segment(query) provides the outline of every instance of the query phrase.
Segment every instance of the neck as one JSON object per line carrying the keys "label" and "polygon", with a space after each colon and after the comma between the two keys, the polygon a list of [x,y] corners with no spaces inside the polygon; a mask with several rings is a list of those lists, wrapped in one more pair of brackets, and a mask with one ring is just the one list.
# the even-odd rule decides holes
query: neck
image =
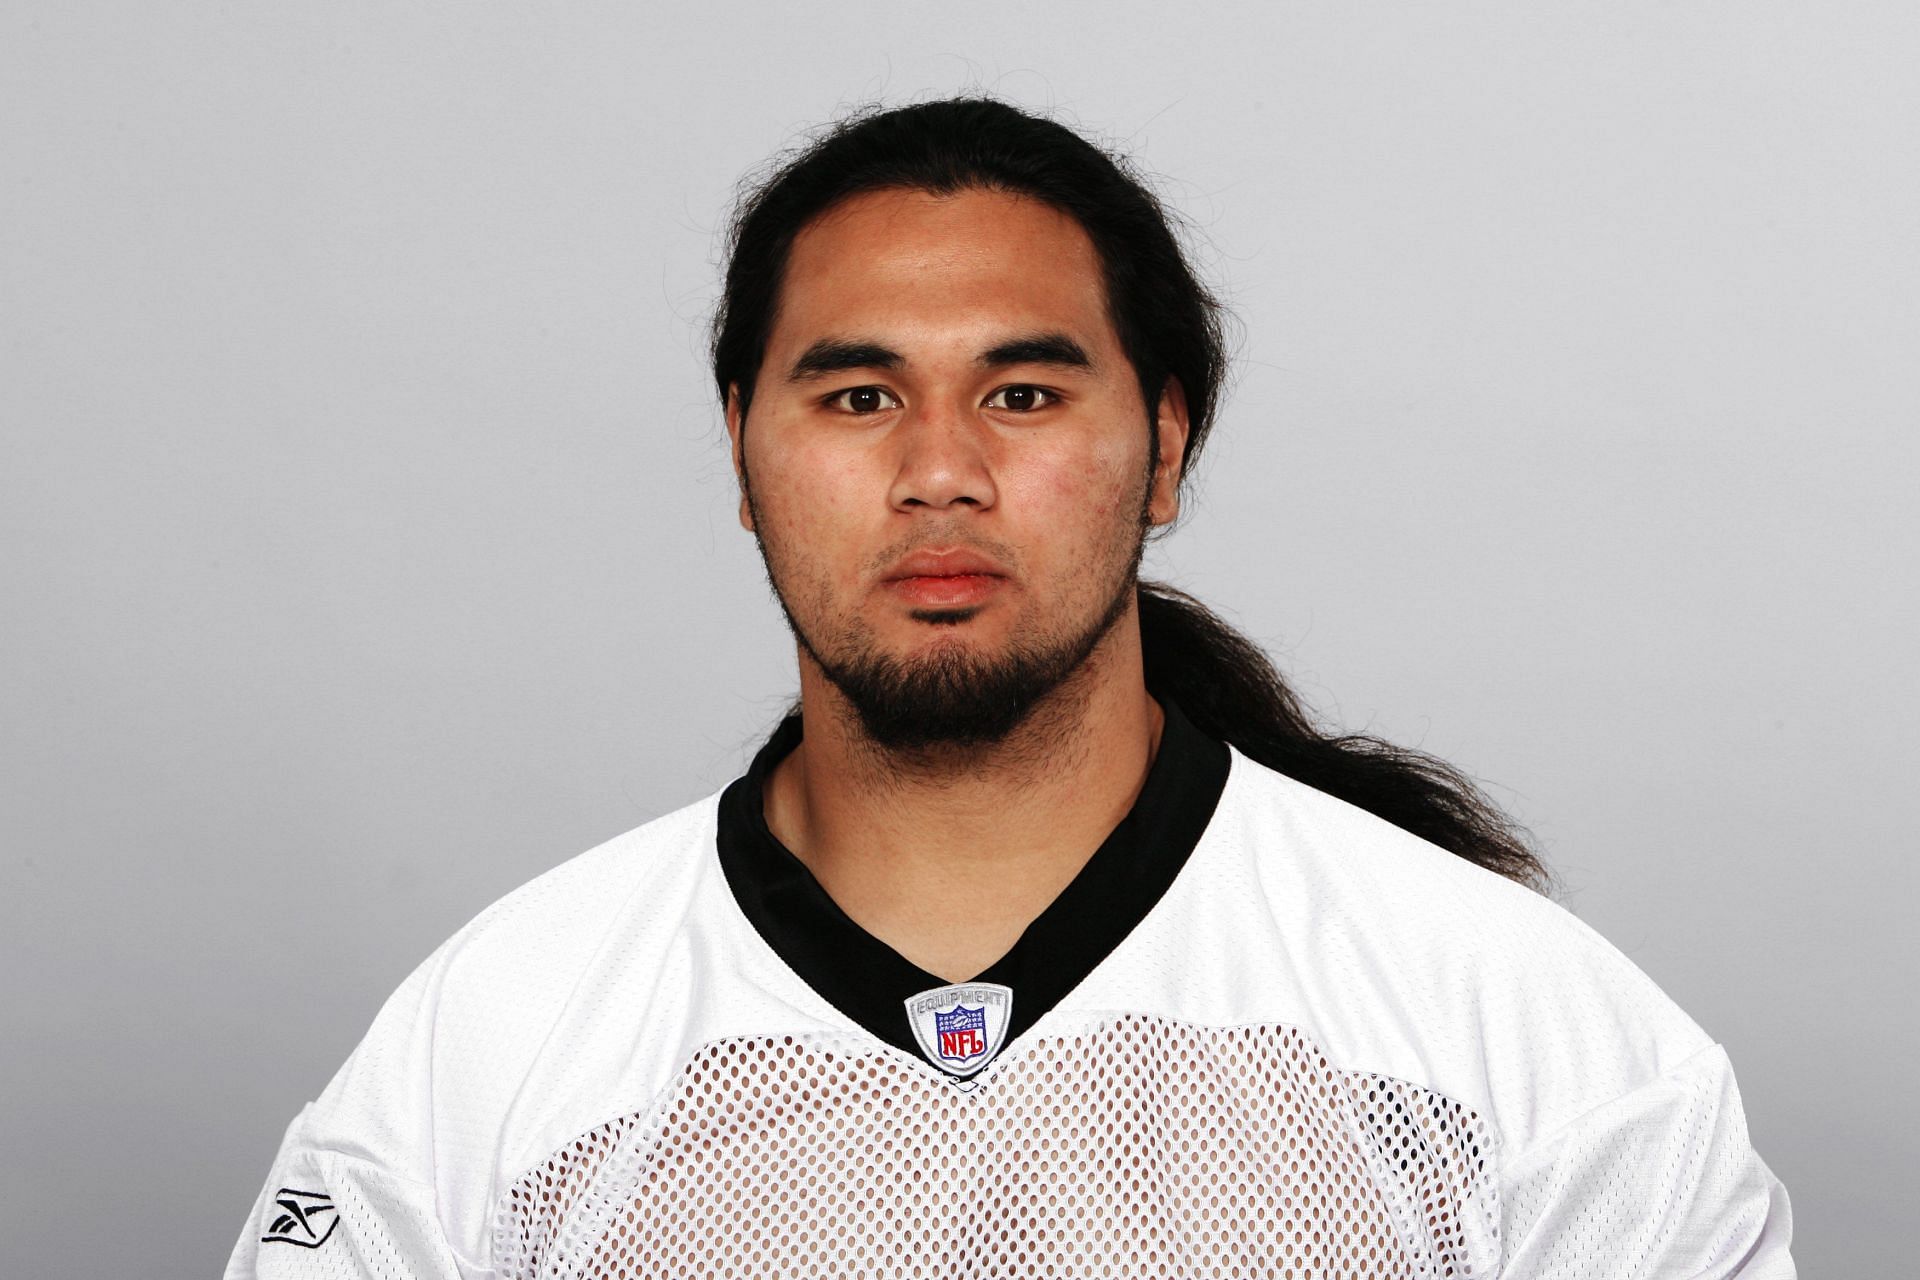
{"label": "neck", "polygon": [[763,800],[767,823],[849,917],[915,964],[952,982],[970,978],[999,958],[1084,865],[1134,804],[1158,746],[1163,713],[1144,687],[1137,618],[1130,609],[1078,671],[1040,703],[1006,740],[984,746],[896,755],[867,739],[854,710],[803,653],[801,664],[804,741],[772,771]]}

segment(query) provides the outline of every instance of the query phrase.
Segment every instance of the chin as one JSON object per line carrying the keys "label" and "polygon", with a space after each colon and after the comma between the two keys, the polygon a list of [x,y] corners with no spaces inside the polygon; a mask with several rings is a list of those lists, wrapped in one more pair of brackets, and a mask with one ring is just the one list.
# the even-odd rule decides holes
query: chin
{"label": "chin", "polygon": [[880,747],[903,753],[975,748],[1001,743],[1026,722],[1032,712],[1087,658],[1081,646],[1032,648],[1014,644],[988,643],[949,634],[902,651],[853,653],[821,667],[858,714],[868,737]]}

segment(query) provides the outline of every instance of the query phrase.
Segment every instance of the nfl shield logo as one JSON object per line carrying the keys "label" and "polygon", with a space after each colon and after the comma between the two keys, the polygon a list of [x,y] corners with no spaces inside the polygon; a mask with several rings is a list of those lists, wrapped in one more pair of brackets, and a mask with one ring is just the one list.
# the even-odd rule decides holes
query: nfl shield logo
{"label": "nfl shield logo", "polygon": [[951,1013],[934,1013],[939,1056],[946,1061],[963,1064],[986,1052],[986,1023],[984,1007],[969,1008],[960,1005]]}
{"label": "nfl shield logo", "polygon": [[921,993],[906,1001],[906,1010],[916,1040],[928,1061],[954,1077],[967,1078],[987,1066],[1004,1044],[1010,1020],[1012,989],[996,983],[961,983]]}

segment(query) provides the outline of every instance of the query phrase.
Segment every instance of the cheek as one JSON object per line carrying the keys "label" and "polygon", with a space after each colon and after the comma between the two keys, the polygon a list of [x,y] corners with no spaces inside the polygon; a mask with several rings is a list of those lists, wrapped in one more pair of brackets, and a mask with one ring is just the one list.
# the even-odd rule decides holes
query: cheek
{"label": "cheek", "polygon": [[1049,471],[1044,490],[1048,502],[1062,511],[1063,518],[1078,515],[1080,523],[1087,523],[1087,516],[1116,517],[1123,514],[1131,521],[1142,498],[1145,457],[1144,448],[1130,449],[1117,442],[1103,447],[1081,451],[1063,460]]}
{"label": "cheek", "polygon": [[805,547],[807,558],[822,561],[836,559],[835,547],[854,537],[862,512],[873,506],[872,489],[875,482],[857,457],[819,447],[810,448],[786,446],[776,438],[756,452],[750,446],[747,459],[755,506],[763,523],[773,526],[769,533],[791,548]]}
{"label": "cheek", "polygon": [[1002,483],[1002,498],[1020,531],[1015,537],[1026,544],[1030,568],[1062,588],[1093,590],[1102,578],[1102,571],[1114,558],[1131,552],[1143,498],[1144,446],[1132,453],[1117,445],[1109,448],[1068,450],[1023,472],[1016,484]]}

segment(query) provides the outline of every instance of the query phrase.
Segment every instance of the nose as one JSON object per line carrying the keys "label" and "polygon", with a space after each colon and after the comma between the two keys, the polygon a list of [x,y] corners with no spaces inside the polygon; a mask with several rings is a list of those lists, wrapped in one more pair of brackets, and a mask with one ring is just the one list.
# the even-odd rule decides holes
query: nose
{"label": "nose", "polygon": [[909,410],[895,428],[900,451],[889,500],[894,509],[904,511],[927,507],[941,512],[962,505],[984,510],[992,507],[997,499],[990,457],[991,443],[985,426],[960,407],[938,403]]}

